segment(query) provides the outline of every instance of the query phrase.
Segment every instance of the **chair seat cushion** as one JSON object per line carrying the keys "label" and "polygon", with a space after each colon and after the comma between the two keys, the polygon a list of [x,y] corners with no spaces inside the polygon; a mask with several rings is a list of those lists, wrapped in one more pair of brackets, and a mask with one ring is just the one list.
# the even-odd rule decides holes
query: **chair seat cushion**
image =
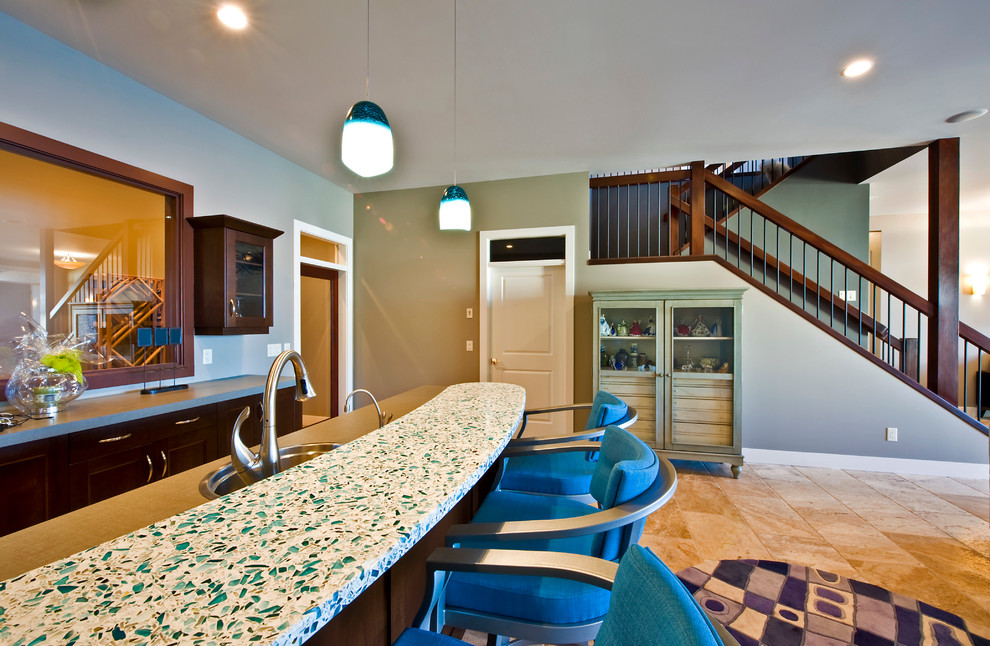
{"label": "chair seat cushion", "polygon": [[587,451],[543,455],[531,455],[509,458],[506,463],[500,482],[501,489],[560,495],[581,495],[589,493],[592,476],[595,468],[595,461],[589,461]]}
{"label": "chair seat cushion", "polygon": [[[504,491],[494,491],[489,493],[472,520],[472,523],[492,523],[529,520],[546,520],[578,517],[596,513],[599,509],[585,503],[567,498],[558,498],[535,494]],[[461,546],[474,548],[531,550],[565,552],[594,555],[600,550],[600,538],[594,534],[569,538],[509,541],[481,540],[464,540]]]}
{"label": "chair seat cushion", "polygon": [[542,623],[558,624],[582,622],[600,618],[607,613],[610,593],[606,590],[587,584],[548,577],[481,574],[469,573],[453,573],[448,582],[445,596],[447,608],[470,610]]}
{"label": "chair seat cushion", "polygon": [[414,628],[406,628],[392,646],[466,646],[464,642],[441,634]]}

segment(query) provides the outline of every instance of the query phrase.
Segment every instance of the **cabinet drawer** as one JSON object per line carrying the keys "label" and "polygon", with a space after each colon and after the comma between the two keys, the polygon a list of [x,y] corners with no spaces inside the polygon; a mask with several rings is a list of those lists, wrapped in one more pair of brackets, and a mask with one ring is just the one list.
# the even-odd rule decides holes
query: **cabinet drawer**
{"label": "cabinet drawer", "polygon": [[69,436],[69,462],[73,463],[131,449],[180,433],[208,428],[215,429],[217,421],[215,404],[203,406],[132,421],[74,433]]}
{"label": "cabinet drawer", "polygon": [[[723,400],[711,401],[695,400],[708,405],[697,407],[674,406],[672,410],[672,418],[674,422],[690,422],[710,424],[732,424],[733,414],[731,403]],[[720,406],[717,404],[729,404]]]}
{"label": "cabinet drawer", "polygon": [[733,391],[731,383],[721,382],[705,382],[700,380],[682,381],[675,380],[672,390],[672,394],[675,399],[680,397],[687,398],[722,399],[731,400]]}
{"label": "cabinet drawer", "polygon": [[648,373],[649,377],[639,377],[608,375],[602,374],[600,381],[601,383],[601,388],[623,399],[628,396],[655,396],[656,388],[656,376],[652,373]]}
{"label": "cabinet drawer", "polygon": [[639,420],[627,430],[650,446],[654,446],[656,443],[656,429],[655,424],[651,421]]}
{"label": "cabinet drawer", "polygon": [[686,422],[674,422],[672,426],[671,439],[674,444],[683,444],[713,446],[731,447],[733,443],[733,429],[731,425],[705,424]]}

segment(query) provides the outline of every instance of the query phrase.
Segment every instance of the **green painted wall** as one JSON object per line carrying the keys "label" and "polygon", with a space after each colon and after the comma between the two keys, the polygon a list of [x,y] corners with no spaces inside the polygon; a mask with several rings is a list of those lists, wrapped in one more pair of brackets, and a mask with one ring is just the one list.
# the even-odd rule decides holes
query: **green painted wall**
{"label": "green painted wall", "polygon": [[790,177],[763,195],[761,200],[864,262],[869,261],[869,185],[842,183],[797,177]]}
{"label": "green painted wall", "polygon": [[588,247],[588,181],[586,172],[563,175],[463,184],[472,205],[472,231],[440,231],[436,225],[439,201],[445,186],[355,195],[354,209],[355,271],[355,387],[365,387],[383,398],[423,384],[447,384],[478,380],[478,353],[464,350],[467,339],[478,343],[479,319],[466,319],[466,308],[478,309],[478,231],[576,224],[578,229],[576,244],[580,258]]}

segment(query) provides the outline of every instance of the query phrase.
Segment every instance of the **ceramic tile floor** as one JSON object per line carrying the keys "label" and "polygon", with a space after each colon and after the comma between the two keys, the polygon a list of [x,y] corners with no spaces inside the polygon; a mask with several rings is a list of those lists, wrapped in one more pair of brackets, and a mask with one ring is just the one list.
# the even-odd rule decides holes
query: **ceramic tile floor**
{"label": "ceramic tile floor", "polygon": [[[680,480],[673,500],[648,518],[641,544],[648,546],[675,572],[707,560],[755,558],[796,562],[875,584],[926,602],[963,617],[975,633],[990,636],[990,481],[977,479],[902,475],[859,471],[753,464],[746,464],[738,480],[732,478],[728,466],[711,463],[674,461]],[[463,638],[473,644],[486,644],[482,635],[468,633]]]}
{"label": "ceramic tile floor", "polygon": [[962,616],[976,633],[990,637],[990,484],[989,480],[908,475],[833,469],[747,464],[736,481],[726,465],[675,461],[679,477],[678,488],[672,501],[648,519],[641,543],[653,549],[675,572],[709,559],[757,558],[796,562],[879,585]]}

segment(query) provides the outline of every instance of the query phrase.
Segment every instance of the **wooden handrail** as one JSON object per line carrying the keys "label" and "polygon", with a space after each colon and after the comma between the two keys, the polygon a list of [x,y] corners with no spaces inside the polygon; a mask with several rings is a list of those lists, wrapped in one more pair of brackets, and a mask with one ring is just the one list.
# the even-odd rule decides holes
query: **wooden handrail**
{"label": "wooden handrail", "polygon": [[817,234],[725,180],[711,173],[706,173],[706,182],[737,200],[748,208],[792,234],[797,234],[801,239],[845,265],[877,286],[894,295],[899,299],[929,317],[934,316],[935,308],[930,302],[898,283],[849,253],[831,243]]}
{"label": "wooden handrail", "polygon": [[600,188],[641,184],[670,182],[683,181],[689,179],[690,175],[690,171],[686,169],[682,170],[664,171],[605,177],[590,178],[589,183],[589,188]]}
{"label": "wooden handrail", "polygon": [[959,323],[959,336],[964,340],[979,347],[985,352],[990,353],[990,337],[961,321]]}
{"label": "wooden handrail", "polygon": [[809,298],[817,298],[823,303],[817,309],[817,313],[827,309],[845,318],[848,326],[851,320],[867,334],[874,334],[878,341],[889,344],[897,350],[902,350],[901,339],[889,336],[889,328],[855,306],[837,296],[828,289],[784,263],[779,259],[727,229],[723,224],[716,225],[711,217],[706,217],[706,225],[709,229],[716,230],[737,248],[737,252],[743,258],[748,253],[752,260],[763,265],[765,274],[771,266],[780,272],[779,284],[784,283],[783,278],[787,277],[789,284],[789,297],[793,299],[793,290],[800,287],[808,295],[802,298],[802,309]]}

